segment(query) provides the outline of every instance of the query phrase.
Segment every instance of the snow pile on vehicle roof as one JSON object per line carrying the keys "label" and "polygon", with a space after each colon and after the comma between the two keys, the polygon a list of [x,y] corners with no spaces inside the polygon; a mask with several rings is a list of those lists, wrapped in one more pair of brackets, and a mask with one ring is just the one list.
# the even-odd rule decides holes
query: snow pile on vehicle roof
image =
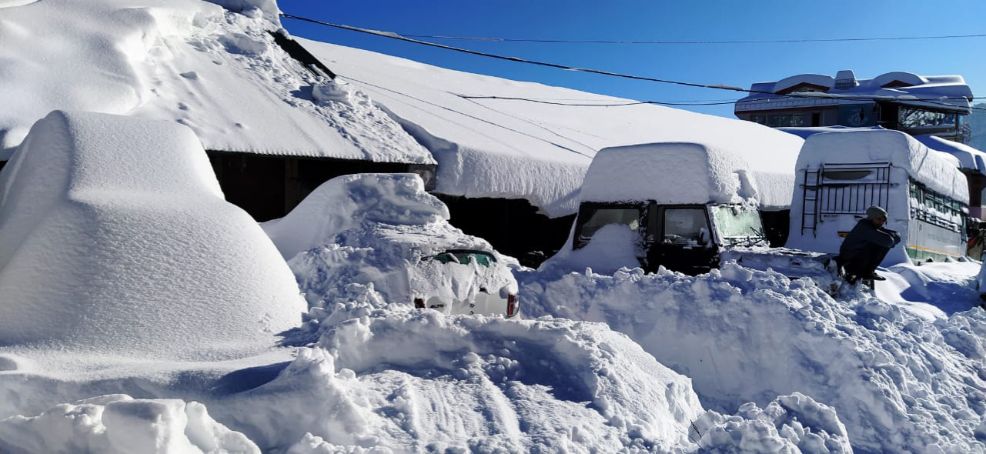
{"label": "snow pile on vehicle roof", "polygon": [[874,163],[885,162],[904,169],[910,176],[930,189],[953,199],[967,204],[969,200],[968,184],[966,178],[957,167],[953,158],[932,150],[906,133],[893,130],[852,130],[811,135],[806,141],[798,158],[796,167],[799,172],[809,167],[816,168],[825,163]]}
{"label": "snow pile on vehicle roof", "polygon": [[257,446],[240,433],[231,430],[211,418],[203,404],[173,399],[134,399],[127,395],[106,395],[68,404],[61,404],[37,416],[30,417],[16,416],[0,420],[0,451],[37,453],[74,452],[84,453],[127,454],[138,452],[151,453],[211,453],[216,452],[261,453]]}
{"label": "snow pile on vehicle roof", "polygon": [[0,74],[0,98],[5,100],[0,114],[0,160],[4,160],[26,135],[29,126],[52,110],[90,111],[175,121],[192,128],[206,149],[271,154],[433,164],[433,157],[363,93],[355,93],[353,103],[315,103],[312,87],[332,82],[326,77],[314,74],[276,45],[270,32],[278,30],[276,3],[272,0],[215,0],[238,14],[201,0],[100,0],[96,1],[50,0],[0,10],[4,44],[0,50],[4,70]]}
{"label": "snow pile on vehicle roof", "polygon": [[986,415],[986,364],[983,353],[986,311],[974,309],[958,313],[943,321],[929,322],[898,307],[861,294],[849,294],[849,301],[835,301],[806,278],[792,281],[779,274],[746,269],[733,264],[694,278],[670,272],[646,275],[639,269],[616,272],[613,276],[571,273],[556,279],[545,279],[535,272],[519,275],[526,316],[547,314],[579,320],[601,321],[630,336],[660,362],[690,377],[705,406],[720,411],[733,409],[750,400],[761,407],[777,396],[799,392],[836,409],[855,450],[898,452],[911,450],[982,451],[986,445],[975,433]]}
{"label": "snow pile on vehicle roof", "polygon": [[931,149],[946,153],[958,159],[961,168],[971,170],[981,174],[986,175],[986,152],[965,144],[945,139],[929,134],[915,136],[915,139]]}
{"label": "snow pile on vehicle roof", "polygon": [[785,153],[778,152],[746,158],[730,148],[716,147],[701,143],[653,143],[602,149],[594,158],[586,174],[580,196],[580,201],[612,202],[653,200],[660,204],[737,203],[750,200],[757,201],[763,208],[786,208],[790,206],[794,179],[794,166],[798,155],[795,149]]}
{"label": "snow pile on vehicle roof", "polygon": [[592,157],[602,148],[639,143],[670,142],[700,142],[709,146],[732,149],[753,161],[771,164],[773,157],[784,161],[798,152],[802,139],[754,123],[700,114],[568,89],[448,70],[408,60],[356,49],[299,39],[302,44],[342,78],[360,87],[396,117],[415,138],[430,150],[438,162],[437,191],[444,194],[483,197],[524,198],[553,218],[577,211],[577,193]]}
{"label": "snow pile on vehicle roof", "polygon": [[190,129],[170,122],[141,120],[103,114],[54,112],[35,125],[22,147],[0,175],[0,344],[9,347],[49,347],[66,351],[194,359],[268,347],[274,342],[274,334],[297,325],[305,306],[290,272],[269,239],[246,213],[225,201],[202,147]]}
{"label": "snow pile on vehicle roof", "polygon": [[450,218],[448,209],[439,199],[425,192],[423,180],[417,174],[353,174],[334,178],[320,185],[286,216],[263,223],[263,227],[273,240],[286,260],[302,252],[331,242],[338,233],[359,226],[364,222],[400,225],[422,225],[438,223]]}

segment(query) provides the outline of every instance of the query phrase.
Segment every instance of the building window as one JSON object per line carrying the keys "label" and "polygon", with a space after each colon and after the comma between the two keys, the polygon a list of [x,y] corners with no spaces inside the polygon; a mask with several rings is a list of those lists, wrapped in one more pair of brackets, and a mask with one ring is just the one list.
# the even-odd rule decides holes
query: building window
{"label": "building window", "polygon": [[957,120],[957,115],[953,113],[938,112],[917,108],[901,106],[899,110],[898,120],[900,128],[905,130],[912,129],[952,129],[956,128]]}
{"label": "building window", "polygon": [[810,125],[810,114],[806,113],[795,113],[793,114],[773,114],[767,115],[766,125],[772,127],[802,127]]}

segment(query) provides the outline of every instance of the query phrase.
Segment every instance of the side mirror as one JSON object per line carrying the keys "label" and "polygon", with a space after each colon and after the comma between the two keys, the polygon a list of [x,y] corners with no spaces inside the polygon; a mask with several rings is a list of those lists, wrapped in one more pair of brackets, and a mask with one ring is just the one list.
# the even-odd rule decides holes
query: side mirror
{"label": "side mirror", "polygon": [[699,240],[698,238],[699,245],[704,246],[708,245],[709,241],[709,236],[708,232],[705,228],[701,228],[699,232]]}

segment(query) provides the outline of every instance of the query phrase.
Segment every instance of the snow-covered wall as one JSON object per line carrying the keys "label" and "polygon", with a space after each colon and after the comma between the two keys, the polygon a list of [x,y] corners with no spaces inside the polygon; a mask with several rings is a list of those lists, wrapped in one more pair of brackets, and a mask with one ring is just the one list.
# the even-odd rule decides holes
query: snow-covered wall
{"label": "snow-covered wall", "polygon": [[11,162],[0,173],[0,344],[9,347],[54,346],[60,350],[177,358],[220,357],[270,347],[276,333],[297,326],[305,305],[291,273],[267,236],[246,213],[225,201],[200,143],[190,129],[171,122],[139,120],[103,114],[54,112],[36,124]]}
{"label": "snow-covered wall", "polygon": [[53,110],[91,111],[173,121],[191,127],[207,149],[270,154],[432,164],[432,156],[362,92],[354,91],[344,99],[329,101],[315,99],[316,87],[330,82],[309,72],[274,43],[269,31],[278,29],[274,0],[102,0],[94,1],[48,0],[0,9],[0,100],[0,160],[6,160],[34,122]]}
{"label": "snow-covered wall", "polygon": [[[526,199],[552,218],[577,211],[578,191],[590,162],[599,149],[623,145],[662,142],[699,142],[710,146],[739,150],[745,155],[761,155],[764,161],[795,154],[802,144],[802,139],[753,123],[644,104],[624,105],[634,101],[561,88],[455,71],[371,52],[307,40],[299,39],[302,44],[343,79],[360,88],[400,120],[406,129],[430,150],[438,161],[437,192],[453,195]],[[494,96],[502,99],[471,99],[462,96]],[[538,102],[501,98],[527,98]]]}
{"label": "snow-covered wall", "polygon": [[[717,148],[698,143],[655,143],[602,149],[594,158],[587,172],[581,191],[581,201],[611,202],[653,200],[662,204],[734,203],[753,199],[765,208],[786,208],[790,206],[794,177],[794,167],[797,156],[796,149],[773,153],[768,158],[765,154],[753,152],[741,155],[727,148]],[[758,163],[751,166],[750,161]]]}

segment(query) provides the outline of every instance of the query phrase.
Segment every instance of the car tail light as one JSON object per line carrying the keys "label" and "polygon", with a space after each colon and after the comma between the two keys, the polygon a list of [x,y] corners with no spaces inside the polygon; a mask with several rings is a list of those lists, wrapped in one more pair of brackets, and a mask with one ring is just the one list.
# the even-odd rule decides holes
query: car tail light
{"label": "car tail light", "polygon": [[512,317],[516,315],[518,311],[518,302],[517,298],[515,294],[509,294],[507,298],[507,316],[508,318]]}
{"label": "car tail light", "polygon": [[425,308],[425,304],[423,298],[414,298],[414,305],[416,309],[423,309]]}

